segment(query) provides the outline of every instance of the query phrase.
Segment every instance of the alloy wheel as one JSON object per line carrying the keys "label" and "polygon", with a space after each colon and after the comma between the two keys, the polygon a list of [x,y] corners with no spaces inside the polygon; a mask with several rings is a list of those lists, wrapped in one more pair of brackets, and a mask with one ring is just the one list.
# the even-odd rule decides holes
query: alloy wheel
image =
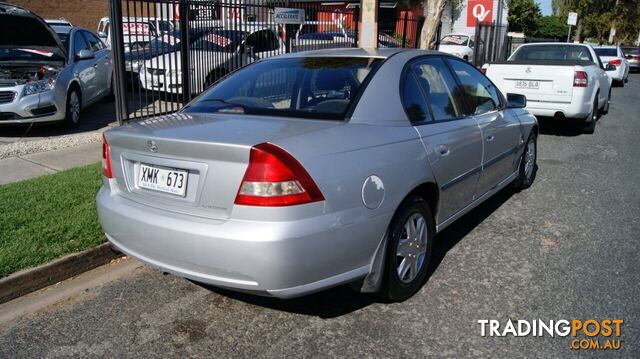
{"label": "alloy wheel", "polygon": [[80,101],[77,92],[73,91],[70,95],[69,103],[70,107],[71,121],[75,124],[79,123],[80,115]]}
{"label": "alloy wheel", "polygon": [[421,214],[413,213],[405,222],[402,233],[399,239],[396,254],[396,272],[401,282],[406,283],[412,282],[418,275],[424,264],[427,247],[427,224],[425,219]]}
{"label": "alloy wheel", "polygon": [[528,141],[525,153],[525,166],[524,170],[525,174],[525,178],[530,179],[533,174],[533,172],[536,160],[536,145],[534,137],[533,137]]}

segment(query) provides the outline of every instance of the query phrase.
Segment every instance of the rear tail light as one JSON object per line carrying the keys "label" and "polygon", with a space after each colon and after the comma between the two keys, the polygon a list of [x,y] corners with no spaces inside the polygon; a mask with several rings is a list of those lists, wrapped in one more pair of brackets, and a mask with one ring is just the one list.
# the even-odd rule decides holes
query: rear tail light
{"label": "rear tail light", "polygon": [[635,60],[639,60],[640,62],[640,55],[635,55],[631,57]]}
{"label": "rear tail light", "polygon": [[114,177],[113,176],[111,162],[110,147],[108,142],[103,132],[102,138],[103,142],[102,147],[102,168],[103,176],[110,179]]}
{"label": "rear tail light", "polygon": [[613,59],[608,62],[608,64],[616,66],[620,66],[622,62],[620,59]]}
{"label": "rear tail light", "polygon": [[489,65],[485,65],[481,67],[480,70],[482,73],[486,75],[487,70],[488,66]]}
{"label": "rear tail light", "polygon": [[573,86],[576,87],[587,87],[588,85],[588,77],[586,72],[582,71],[575,71],[574,74],[574,79]]}
{"label": "rear tail light", "polygon": [[319,189],[308,173],[297,160],[281,148],[269,143],[262,143],[251,148],[249,164],[244,176],[235,200],[235,204],[253,206],[289,206],[310,203],[325,200]]}

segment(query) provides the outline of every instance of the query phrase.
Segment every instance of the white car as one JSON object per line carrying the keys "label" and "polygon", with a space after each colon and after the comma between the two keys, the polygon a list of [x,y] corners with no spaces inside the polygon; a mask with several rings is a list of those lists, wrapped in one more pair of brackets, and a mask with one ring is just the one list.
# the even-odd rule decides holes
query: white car
{"label": "white car", "polygon": [[[225,29],[216,29],[206,32],[191,44],[189,56],[190,62],[190,88],[193,95],[201,92],[226,74],[259,59],[277,55],[285,52],[284,45],[273,28],[267,27],[244,26],[244,29],[231,30]],[[182,94],[182,74],[181,51],[176,51],[146,60],[139,72],[141,85],[144,89],[178,94]]]}
{"label": "white car", "polygon": [[606,74],[616,69],[612,64],[604,67],[591,46],[583,44],[553,43],[532,43],[522,45],[505,61],[486,64],[481,68],[503,93],[515,93],[525,95],[527,99],[526,109],[534,115],[547,117],[579,119],[585,133],[593,133],[599,115],[608,113],[611,91],[611,78]]}
{"label": "white car", "polygon": [[628,77],[630,69],[629,61],[627,59],[619,46],[601,46],[594,48],[595,53],[598,55],[603,64],[609,64],[615,66],[617,70],[608,72],[608,75],[615,81],[613,82],[623,88],[624,83],[628,82]]}
{"label": "white car", "polygon": [[441,39],[439,45],[438,50],[442,52],[448,53],[468,61],[473,58],[473,53],[475,44],[473,39],[469,35],[465,34],[448,34]]}
{"label": "white car", "polygon": [[[139,47],[143,47],[152,39],[157,37],[174,31],[174,26],[171,21],[154,18],[144,17],[122,17],[122,28],[124,47],[126,52]],[[111,49],[111,26],[109,17],[103,17],[98,23],[97,33],[101,40]]]}

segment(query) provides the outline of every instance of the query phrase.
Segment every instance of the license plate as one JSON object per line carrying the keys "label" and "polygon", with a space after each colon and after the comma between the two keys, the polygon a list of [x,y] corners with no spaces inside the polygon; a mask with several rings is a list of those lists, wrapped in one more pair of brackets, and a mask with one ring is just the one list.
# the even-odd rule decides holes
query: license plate
{"label": "license plate", "polygon": [[143,164],[141,164],[138,174],[137,183],[138,187],[156,191],[168,193],[184,197],[186,192],[188,177],[188,172],[183,170],[173,169],[165,169]]}
{"label": "license plate", "polygon": [[521,80],[517,80],[515,84],[516,89],[517,88],[530,89],[539,89],[539,81],[531,81]]}

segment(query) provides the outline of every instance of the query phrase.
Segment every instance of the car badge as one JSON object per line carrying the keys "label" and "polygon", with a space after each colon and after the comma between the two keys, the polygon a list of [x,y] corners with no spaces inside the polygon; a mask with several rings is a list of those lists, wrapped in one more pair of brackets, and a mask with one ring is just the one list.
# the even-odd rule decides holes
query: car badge
{"label": "car badge", "polygon": [[527,67],[525,71],[527,73],[531,73],[532,69],[531,71],[531,67]]}
{"label": "car badge", "polygon": [[147,145],[150,151],[155,153],[156,152],[158,151],[158,148],[155,141],[153,140],[149,140],[148,142],[147,140]]}

